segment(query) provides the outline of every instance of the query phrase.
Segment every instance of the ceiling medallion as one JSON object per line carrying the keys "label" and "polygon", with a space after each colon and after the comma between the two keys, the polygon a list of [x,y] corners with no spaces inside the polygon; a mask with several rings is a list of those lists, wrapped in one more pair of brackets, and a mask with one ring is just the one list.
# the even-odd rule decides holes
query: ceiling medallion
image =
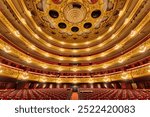
{"label": "ceiling medallion", "polygon": [[71,23],[73,23],[73,24],[82,22],[85,18],[87,13],[87,11],[83,4],[82,4],[78,2],[72,2],[74,3],[67,4],[67,5],[64,9],[64,15],[65,19]]}

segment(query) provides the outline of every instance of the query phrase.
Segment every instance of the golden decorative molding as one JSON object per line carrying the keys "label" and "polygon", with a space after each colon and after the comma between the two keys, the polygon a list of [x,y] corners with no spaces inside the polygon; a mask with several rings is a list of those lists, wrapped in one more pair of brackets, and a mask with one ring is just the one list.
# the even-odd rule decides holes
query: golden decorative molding
{"label": "golden decorative molding", "polygon": [[[106,51],[105,52],[90,56],[86,57],[82,57],[78,58],[73,57],[69,58],[71,57],[60,57],[60,56],[49,53],[46,52],[36,47],[37,48],[33,51],[35,51],[40,54],[44,56],[47,55],[54,59],[60,60],[60,58],[63,58],[63,62],[64,61],[74,62],[75,59],[79,62],[83,60],[87,60],[87,62],[90,58],[90,61],[94,59],[100,58],[103,57],[104,54],[105,56],[117,50],[116,47],[116,46]],[[135,33],[134,35],[136,35],[138,31],[139,32],[150,20],[149,15],[150,13],[148,13],[139,24],[135,29],[135,31],[134,29]],[[2,23],[3,21],[4,23],[10,31],[14,33],[15,35],[16,33],[14,32],[18,32],[17,31],[5,17],[1,12],[0,14]],[[24,42],[26,46],[32,49],[32,48],[34,45],[32,44],[20,34],[19,33],[15,36],[18,36],[19,39]],[[121,48],[123,46],[135,36],[131,36],[133,35],[131,34],[129,35],[123,40],[120,43],[116,44],[120,46],[118,47]],[[69,53],[74,53],[74,50],[70,51],[66,51]],[[36,36],[38,39],[38,35],[33,35]],[[64,48],[63,51],[65,51]],[[79,51],[75,52],[78,53],[78,52]],[[60,50],[61,52],[61,49]]]}
{"label": "golden decorative molding", "polygon": [[[149,50],[150,48],[150,39],[148,39],[148,40],[142,43],[142,45],[137,46],[137,47],[130,51],[114,59],[107,62],[101,64],[97,64],[90,66],[78,66],[74,67],[70,66],[63,66],[50,64],[40,61],[25,54],[12,47],[10,47],[7,43],[2,40],[0,40],[0,48],[3,52],[6,46],[9,46],[11,50],[11,52],[7,54],[9,54],[15,56],[27,63],[29,64],[33,64],[38,66],[44,69],[49,69],[56,70],[60,71],[61,68],[61,71],[73,71],[71,72],[80,71],[85,71],[101,69],[105,69],[116,64],[122,64],[119,62],[123,62],[126,61],[132,57],[137,56],[135,55],[143,54],[140,51],[140,47],[144,45],[144,47],[146,47],[146,49],[144,51],[144,52]],[[120,61],[120,59],[122,60],[124,61]]]}
{"label": "golden decorative molding", "polygon": [[[61,52],[61,54],[65,53],[69,53],[71,55],[75,55],[85,53],[90,53],[95,52],[96,49],[101,49],[109,43],[119,35],[120,35],[125,28],[129,25],[129,23],[140,8],[144,0],[138,0],[128,17],[125,21],[121,27],[116,30],[112,36],[102,43],[101,43],[96,46],[87,48],[89,45],[95,42],[100,42],[100,40],[108,34],[112,34],[112,30],[116,28],[119,21],[123,16],[129,6],[130,0],[126,0],[125,6],[122,11],[119,12],[118,18],[114,22],[114,17],[109,20],[113,22],[113,26],[109,28],[109,30],[102,35],[95,39],[95,38],[89,41],[82,43],[70,43],[62,41],[55,39],[47,34],[36,24],[36,20],[30,15],[32,15],[30,11],[28,11],[25,5],[26,0],[18,0],[14,1],[10,0],[6,0],[4,1],[0,1],[0,4],[3,3],[2,6],[4,7],[2,11],[0,11],[0,20],[1,25],[8,29],[7,31],[11,32],[12,37],[21,41],[26,45],[24,46],[31,49],[39,55],[43,55],[43,57],[48,57],[52,59],[56,60],[60,62],[67,62],[71,63],[78,62],[91,62],[97,59],[100,59],[114,52],[118,52],[117,50],[123,47],[129,42],[134,39],[134,36],[138,35],[139,32],[142,32],[143,28],[149,23],[150,19],[150,12],[144,16],[140,23],[134,28],[128,36],[121,41],[114,47],[102,53],[99,53],[91,56],[85,57],[65,57],[49,53],[37,47],[27,39],[24,35],[20,33],[17,29],[12,23],[13,19],[15,17],[18,22],[20,21],[21,26],[26,29],[32,37],[38,41],[42,45],[48,48],[56,50]],[[19,58],[17,59],[22,61],[28,63],[24,65],[28,65],[36,67],[42,67],[43,69],[52,70],[63,71],[63,72],[67,71],[72,72],[84,71],[88,72],[94,70],[106,69],[110,67],[117,66],[131,58],[141,54],[147,51],[149,52],[150,46],[150,39],[141,44],[141,45],[122,55],[109,61],[103,63],[90,66],[67,66],[53,65],[39,60],[31,57],[21,52],[2,40],[0,40],[0,49],[8,54]],[[7,70],[4,70],[6,76],[11,77],[11,76],[15,77],[19,79],[28,78],[23,75],[28,75],[33,80],[43,82],[50,82],[49,79],[44,76],[32,74],[30,73],[28,74],[21,71],[19,69],[17,73],[14,69],[9,74]],[[58,79],[50,77],[51,82],[59,82],[63,79],[63,82],[70,82],[74,83],[83,82],[99,82],[99,78],[90,79],[82,78],[72,78],[71,80],[68,78],[61,78]],[[131,71],[134,73],[121,73],[122,78],[126,79],[126,77],[131,78],[133,77],[138,78],[142,74],[147,74],[147,72],[138,69],[137,71],[135,70]],[[115,77],[113,75],[107,76],[100,81],[104,82],[113,81],[120,79],[120,74],[116,74]],[[50,44],[45,41],[46,40],[39,38],[43,36],[51,41],[55,42],[61,45],[61,48]],[[87,46],[86,49],[64,49],[63,46],[70,46],[77,47],[82,45]],[[30,0],[33,9],[40,0]],[[48,14],[43,13],[36,9],[36,12],[38,12],[38,18]],[[105,12],[101,11],[107,16],[112,15],[113,11]],[[49,11],[49,7],[47,7],[46,13]],[[8,17],[12,15],[15,16],[12,18]],[[34,25],[33,26],[29,25],[29,22]],[[11,13],[9,11],[10,9],[14,12]],[[11,15],[6,16],[7,12]],[[28,23],[27,24],[26,19],[29,19]],[[103,23],[104,27],[107,24]],[[32,29],[35,27],[36,31]],[[49,4],[52,2],[49,0]],[[20,12],[21,10],[25,13]],[[117,3],[118,0],[116,0],[116,4]],[[19,24],[15,23],[17,27],[17,25]],[[7,58],[7,54],[5,57]],[[41,77],[39,80],[39,76]],[[18,4],[19,6],[15,5]]]}
{"label": "golden decorative molding", "polygon": [[[7,77],[14,78],[20,80],[28,80],[41,82],[45,82],[60,83],[93,83],[104,82],[108,82],[124,80],[130,80],[135,79],[141,77],[150,76],[150,71],[149,73],[150,68],[150,64],[147,64],[133,69],[131,69],[127,71],[119,72],[111,74],[105,74],[108,76],[102,76],[90,78],[78,78],[74,77],[72,78],[54,78],[50,76],[41,74],[37,74],[29,72],[23,72],[22,70],[6,66],[7,65],[1,65],[0,69],[3,70],[0,74],[1,77]],[[27,74],[26,76],[22,76],[25,74]]]}
{"label": "golden decorative molding", "polygon": [[[43,34],[43,36],[44,36],[51,41],[58,43],[63,46],[65,44],[67,46],[74,46],[74,44],[72,43],[68,43],[66,42],[62,43],[64,42],[56,39],[52,39],[54,38],[50,36],[43,31],[40,31],[38,32]],[[18,2],[23,6],[23,11],[27,12],[28,13],[29,12],[26,7],[25,2],[28,2],[26,1],[21,0],[21,1]],[[27,14],[29,19],[30,19],[35,28],[39,27],[37,25],[31,16],[30,15],[32,14],[29,14],[31,13]],[[124,9],[121,11],[125,12],[123,11],[127,10],[127,8],[130,2],[128,1],[130,0],[125,0],[126,2]],[[34,1],[36,2],[29,1],[30,4],[34,4],[33,6],[37,6],[35,4],[36,4],[40,1]],[[86,41],[90,44],[92,44],[92,42],[93,42],[97,41],[95,42],[99,41],[95,39],[93,41],[93,39],[89,41]],[[81,46],[86,45],[86,43],[77,43],[77,47],[78,45]],[[115,18],[115,27],[120,18],[117,18],[117,21]],[[119,8],[121,4],[122,6],[122,0],[118,6]],[[21,18],[20,15],[17,15],[19,19]],[[9,4],[11,1],[11,0],[7,0]],[[41,11],[40,13],[38,10],[39,14],[38,15],[40,15],[41,12],[41,15],[42,15]],[[112,11],[107,13],[110,14],[111,13],[112,15]],[[137,3],[138,5],[141,3]],[[109,32],[108,30],[107,34]],[[11,4],[10,6],[12,7]],[[59,4],[58,6],[60,7]],[[142,1],[144,0],[140,0]]]}

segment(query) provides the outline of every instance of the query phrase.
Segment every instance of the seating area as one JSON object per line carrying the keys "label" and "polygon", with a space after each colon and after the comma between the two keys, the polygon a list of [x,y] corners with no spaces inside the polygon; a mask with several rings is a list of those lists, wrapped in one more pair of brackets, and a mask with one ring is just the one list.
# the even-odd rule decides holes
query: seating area
{"label": "seating area", "polygon": [[[150,89],[115,89],[91,88],[80,88],[78,92],[79,93],[76,93],[79,100],[150,100]],[[3,100],[67,100],[71,99],[71,94],[73,98],[72,91],[73,90],[61,88],[56,88],[50,89],[46,88],[48,89],[22,89],[18,90],[10,89],[0,90],[0,99]]]}
{"label": "seating area", "polygon": [[150,90],[148,89],[97,89],[99,88],[91,89],[83,88],[79,90],[79,99],[82,100],[149,100],[150,98]]}
{"label": "seating area", "polygon": [[67,100],[71,97],[69,97],[71,93],[71,91],[67,89],[60,89],[54,88],[56,89],[28,89],[14,90],[10,89],[6,90],[1,90],[0,93],[0,99],[3,100]]}

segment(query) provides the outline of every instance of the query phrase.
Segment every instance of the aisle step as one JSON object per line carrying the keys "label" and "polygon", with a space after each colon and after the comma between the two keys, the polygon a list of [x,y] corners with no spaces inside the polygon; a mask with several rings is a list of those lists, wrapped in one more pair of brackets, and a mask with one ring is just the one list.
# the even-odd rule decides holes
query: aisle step
{"label": "aisle step", "polygon": [[79,100],[78,95],[78,93],[74,92],[73,92],[71,96],[71,100]]}

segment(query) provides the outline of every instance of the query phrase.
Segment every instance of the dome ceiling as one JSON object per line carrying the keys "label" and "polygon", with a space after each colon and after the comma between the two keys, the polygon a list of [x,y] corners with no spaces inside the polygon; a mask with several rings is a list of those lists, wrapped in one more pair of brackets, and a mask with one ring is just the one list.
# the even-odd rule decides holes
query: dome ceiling
{"label": "dome ceiling", "polygon": [[[65,81],[71,82],[70,77],[73,79],[79,77],[83,82],[87,80],[83,78],[94,78],[98,76],[103,76],[120,72],[119,74],[130,69],[139,69],[136,67],[144,65],[144,70],[149,69],[150,43],[150,1],[144,0],[136,0],[132,1],[128,0],[20,0],[0,0],[1,7],[0,16],[0,60],[3,68],[12,66],[16,69],[27,74],[31,72],[42,75],[42,76],[49,75],[53,75],[53,81],[61,77]],[[34,80],[34,77],[30,75],[30,79]],[[100,82],[102,78],[97,78]],[[16,71],[11,71],[16,74]],[[144,74],[150,74],[148,72]]]}
{"label": "dome ceiling", "polygon": [[126,1],[124,0],[118,1],[110,0],[112,1],[104,0],[93,1],[81,0],[64,0],[60,2],[53,2],[50,0],[40,0],[34,1],[30,0],[32,1],[26,1],[25,3],[27,8],[31,13],[37,25],[43,30],[45,34],[50,36],[50,37],[55,39],[56,42],[61,43],[68,43],[68,46],[69,44],[71,49],[72,44],[83,45],[84,45],[85,42],[89,43],[89,42],[93,41],[105,32],[106,32],[111,25],[115,22],[120,10],[124,7]]}
{"label": "dome ceiling", "polygon": [[28,10],[30,10],[35,19],[39,19],[40,20],[35,20],[37,24],[46,30],[45,32],[52,37],[60,41],[64,41],[70,43],[76,43],[88,41],[93,40],[98,37],[99,33],[99,32],[106,31],[105,28],[107,28],[111,26],[115,20],[116,16],[123,7],[125,2],[125,0],[117,2],[104,0],[106,1],[99,0],[97,1],[78,0],[72,1],[74,0],[63,0],[60,2],[44,0],[30,1],[26,2],[26,7],[27,5]]}

